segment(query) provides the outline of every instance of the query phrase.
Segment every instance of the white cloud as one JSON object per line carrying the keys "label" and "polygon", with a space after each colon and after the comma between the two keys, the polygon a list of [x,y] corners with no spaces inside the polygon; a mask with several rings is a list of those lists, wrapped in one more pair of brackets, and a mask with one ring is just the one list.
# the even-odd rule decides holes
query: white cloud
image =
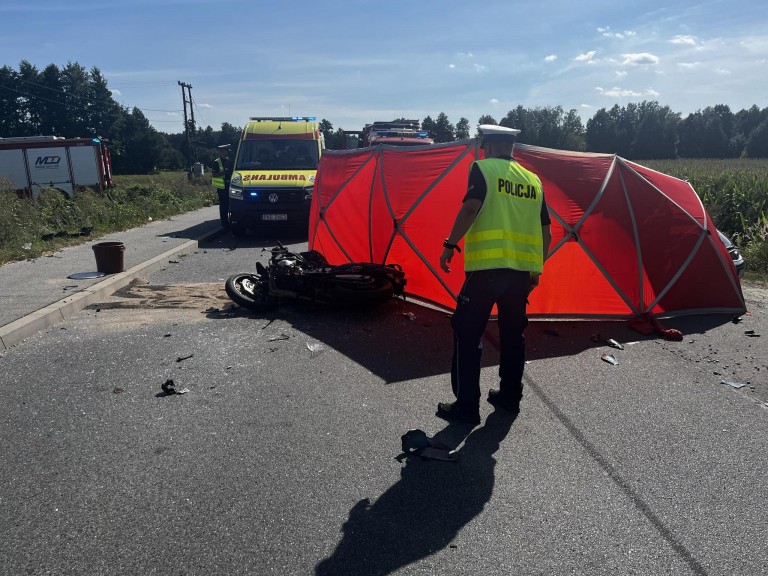
{"label": "white cloud", "polygon": [[680,45],[684,45],[695,46],[699,43],[696,37],[687,35],[676,35],[669,40],[670,43]]}
{"label": "white cloud", "polygon": [[615,73],[618,78],[622,78],[627,76],[628,74],[628,72],[624,70],[619,70],[621,71],[616,71]]}
{"label": "white cloud", "polygon": [[727,69],[720,68],[716,68],[714,72],[720,75],[726,76],[731,74],[731,71]]}
{"label": "white cloud", "polygon": [[451,69],[455,69],[456,68],[455,64],[452,63],[447,66]]}
{"label": "white cloud", "polygon": [[592,61],[597,52],[594,50],[583,53],[575,57],[574,60],[578,62],[588,62]]}
{"label": "white cloud", "polygon": [[627,53],[621,55],[624,59],[622,63],[624,65],[654,65],[659,63],[659,57],[649,53]]}
{"label": "white cloud", "polygon": [[208,108],[213,109],[214,107],[213,105],[206,103],[204,103],[199,105],[202,108]]}
{"label": "white cloud", "polygon": [[761,36],[757,37],[749,37],[741,40],[740,45],[749,51],[755,53],[761,54],[765,54],[768,50],[768,36]]}
{"label": "white cloud", "polygon": [[622,98],[643,97],[658,98],[661,93],[652,88],[648,88],[643,92],[639,92],[629,89],[617,87],[613,87],[609,89],[605,89],[599,86],[594,89],[601,95],[613,98]]}
{"label": "white cloud", "polygon": [[612,32],[609,27],[598,27],[597,30],[604,37],[618,39],[623,39],[637,35],[636,32],[632,31],[626,30],[622,32]]}
{"label": "white cloud", "polygon": [[691,69],[699,67],[702,64],[699,62],[681,62],[677,64],[677,66],[682,69]]}
{"label": "white cloud", "polygon": [[118,90],[114,89],[113,88],[110,92],[112,96],[120,96],[123,94]]}
{"label": "white cloud", "polygon": [[488,102],[492,105],[498,105],[500,101],[498,99],[494,98],[493,98]]}
{"label": "white cloud", "polygon": [[627,97],[640,96],[641,93],[626,89],[615,87],[609,89],[605,89],[601,87],[596,87],[595,90],[600,94],[604,96],[615,97]]}
{"label": "white cloud", "polygon": [[544,62],[552,62],[556,60],[557,60],[557,55],[553,54],[547,55],[544,60],[546,61]]}
{"label": "white cloud", "polygon": [[485,65],[475,64],[473,65],[476,72],[481,73],[487,71],[487,67]]}

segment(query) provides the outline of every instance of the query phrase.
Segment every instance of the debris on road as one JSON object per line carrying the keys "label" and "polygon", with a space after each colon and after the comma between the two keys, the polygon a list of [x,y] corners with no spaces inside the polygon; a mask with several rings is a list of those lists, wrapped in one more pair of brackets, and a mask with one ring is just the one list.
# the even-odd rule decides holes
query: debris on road
{"label": "debris on road", "polygon": [[624,346],[614,339],[610,339],[606,341],[610,346],[621,350],[624,350]]}
{"label": "debris on road", "polygon": [[401,445],[402,453],[395,459],[401,462],[406,458],[413,455],[417,455],[424,459],[446,461],[454,462],[458,461],[458,454],[448,446],[441,442],[430,437],[423,431],[419,429],[411,429],[401,436]]}
{"label": "debris on road", "polygon": [[744,383],[730,381],[726,380],[721,380],[722,385],[723,384],[728,385],[736,389],[739,389],[746,386],[748,385]]}
{"label": "debris on road", "polygon": [[192,358],[194,355],[195,354],[190,354],[190,355],[182,357],[177,357],[176,362],[181,362],[188,359]]}
{"label": "debris on road", "polygon": [[174,381],[171,379],[167,379],[166,382],[161,385],[161,390],[167,395],[180,394],[184,394],[189,392],[189,388],[184,388],[180,390],[177,390]]}
{"label": "debris on road", "polygon": [[323,351],[324,348],[323,348],[322,344],[318,342],[314,342],[310,341],[306,345],[312,354],[312,356],[314,356],[319,353]]}
{"label": "debris on road", "polygon": [[618,361],[613,355],[605,354],[601,354],[601,359],[606,362],[613,365],[618,365]]}

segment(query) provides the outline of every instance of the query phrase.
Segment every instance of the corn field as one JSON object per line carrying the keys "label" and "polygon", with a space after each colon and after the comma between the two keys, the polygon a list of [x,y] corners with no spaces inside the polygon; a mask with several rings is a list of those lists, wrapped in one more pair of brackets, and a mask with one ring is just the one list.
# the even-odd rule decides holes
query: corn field
{"label": "corn field", "polygon": [[675,160],[657,160],[639,161],[638,163],[653,169],[690,182],[698,194],[717,227],[733,239],[742,250],[746,260],[748,270],[762,274],[768,274],[768,159],[679,159]]}

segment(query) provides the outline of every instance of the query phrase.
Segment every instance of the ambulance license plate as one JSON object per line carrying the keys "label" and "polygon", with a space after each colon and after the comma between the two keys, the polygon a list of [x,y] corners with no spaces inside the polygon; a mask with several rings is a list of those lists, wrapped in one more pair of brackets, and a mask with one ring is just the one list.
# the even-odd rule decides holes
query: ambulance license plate
{"label": "ambulance license plate", "polygon": [[262,220],[267,221],[284,221],[288,219],[287,214],[263,214],[262,216]]}

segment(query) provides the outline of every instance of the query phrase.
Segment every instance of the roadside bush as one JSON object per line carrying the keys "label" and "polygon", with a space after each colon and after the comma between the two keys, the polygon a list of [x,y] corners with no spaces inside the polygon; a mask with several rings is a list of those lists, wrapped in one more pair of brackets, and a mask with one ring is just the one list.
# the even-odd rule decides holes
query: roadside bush
{"label": "roadside bush", "polygon": [[747,227],[743,236],[737,236],[736,240],[738,245],[744,247],[740,249],[746,261],[746,270],[763,276],[768,275],[768,218],[763,214],[759,221]]}

